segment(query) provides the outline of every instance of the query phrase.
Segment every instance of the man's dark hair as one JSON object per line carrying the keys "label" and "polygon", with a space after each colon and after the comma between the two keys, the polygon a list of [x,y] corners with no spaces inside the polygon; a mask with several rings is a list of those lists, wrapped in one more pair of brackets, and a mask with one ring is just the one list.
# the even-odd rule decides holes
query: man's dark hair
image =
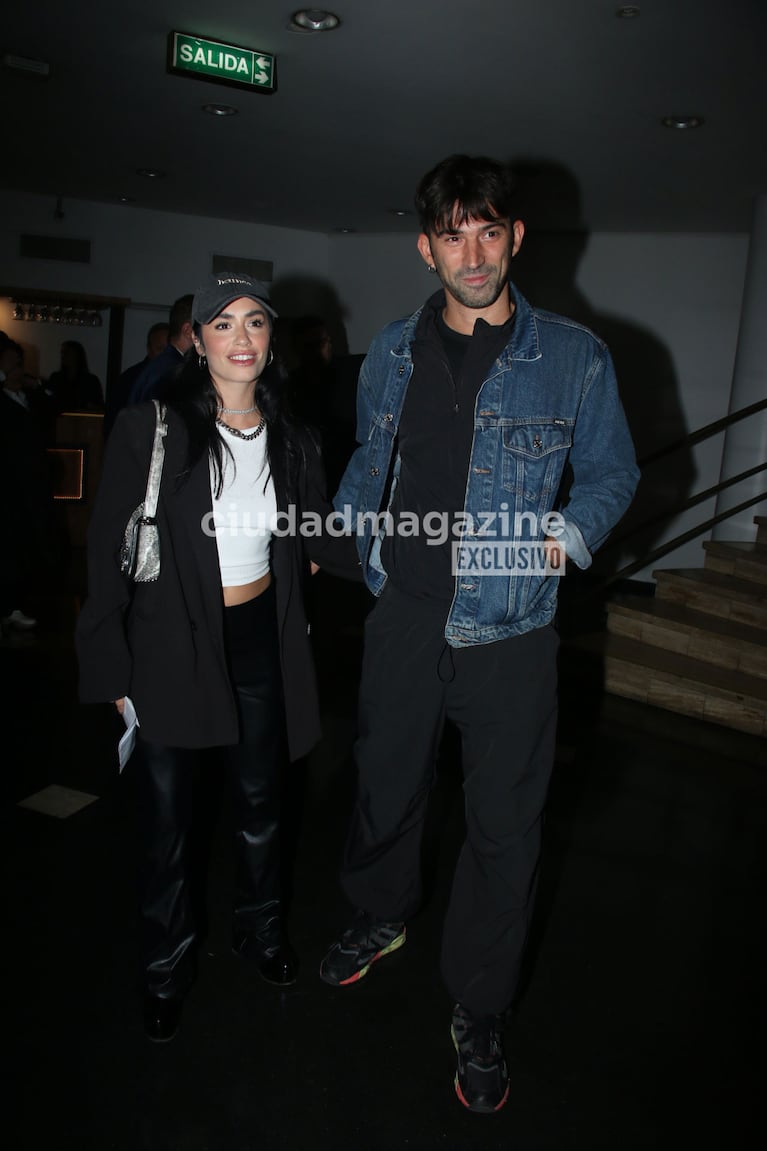
{"label": "man's dark hair", "polygon": [[177,299],[171,307],[169,315],[169,338],[172,339],[178,336],[186,323],[191,323],[192,306],[194,297],[194,294],[187,294]]}
{"label": "man's dark hair", "polygon": [[488,157],[457,154],[447,157],[422,177],[416,190],[415,205],[423,233],[438,234],[465,223],[470,217],[481,220],[512,217],[515,182],[513,174],[509,168]]}

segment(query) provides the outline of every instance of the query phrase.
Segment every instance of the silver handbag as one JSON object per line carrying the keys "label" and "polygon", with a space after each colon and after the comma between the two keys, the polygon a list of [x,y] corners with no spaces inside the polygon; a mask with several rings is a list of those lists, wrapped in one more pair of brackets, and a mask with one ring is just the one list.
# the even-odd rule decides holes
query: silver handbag
{"label": "silver handbag", "polygon": [[161,406],[155,398],[156,422],[152,452],[144,501],[135,508],[127,523],[120,552],[120,571],[135,582],[152,582],[158,579],[160,572],[160,539],[156,516],[164,458],[164,440],[167,430],[165,405]]}

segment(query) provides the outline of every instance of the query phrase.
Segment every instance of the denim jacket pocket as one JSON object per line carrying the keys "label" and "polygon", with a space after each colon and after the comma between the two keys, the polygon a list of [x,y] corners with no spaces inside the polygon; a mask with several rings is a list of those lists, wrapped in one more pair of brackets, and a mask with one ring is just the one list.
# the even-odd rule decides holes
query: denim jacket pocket
{"label": "denim jacket pocket", "polygon": [[526,504],[538,506],[546,503],[559,488],[563,471],[572,442],[573,421],[555,419],[508,423],[502,426],[502,484],[504,489],[518,496],[523,496]]}

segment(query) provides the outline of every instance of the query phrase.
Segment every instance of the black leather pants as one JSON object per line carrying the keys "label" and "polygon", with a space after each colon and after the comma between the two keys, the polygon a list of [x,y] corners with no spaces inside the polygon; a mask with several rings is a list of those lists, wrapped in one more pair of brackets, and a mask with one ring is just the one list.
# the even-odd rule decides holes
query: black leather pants
{"label": "black leather pants", "polygon": [[[233,937],[256,935],[280,912],[280,858],[279,831],[281,767],[285,760],[284,714],[273,589],[239,607],[225,609],[229,657],[240,717],[240,741],[219,751],[231,793],[234,820],[235,888],[233,906]],[[139,815],[142,852],[139,871],[142,930],[141,954],[146,992],[167,997],[185,994],[194,978],[195,948],[199,929],[195,912],[193,837],[197,829],[195,807],[201,751],[163,746],[139,739]]]}

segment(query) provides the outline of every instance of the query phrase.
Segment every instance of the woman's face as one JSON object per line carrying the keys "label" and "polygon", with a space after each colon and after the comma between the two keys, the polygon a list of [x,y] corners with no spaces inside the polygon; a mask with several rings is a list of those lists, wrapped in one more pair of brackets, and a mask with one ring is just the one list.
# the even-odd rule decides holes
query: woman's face
{"label": "woman's face", "polygon": [[0,353],[0,368],[5,374],[5,379],[2,386],[8,390],[20,390],[23,386],[24,382],[23,361],[21,356],[15,348],[9,348]]}
{"label": "woman's face", "polygon": [[243,296],[231,303],[210,323],[201,326],[200,338],[194,338],[197,353],[207,357],[209,372],[216,387],[239,385],[256,382],[267,363],[271,334],[268,314],[259,302]]}

